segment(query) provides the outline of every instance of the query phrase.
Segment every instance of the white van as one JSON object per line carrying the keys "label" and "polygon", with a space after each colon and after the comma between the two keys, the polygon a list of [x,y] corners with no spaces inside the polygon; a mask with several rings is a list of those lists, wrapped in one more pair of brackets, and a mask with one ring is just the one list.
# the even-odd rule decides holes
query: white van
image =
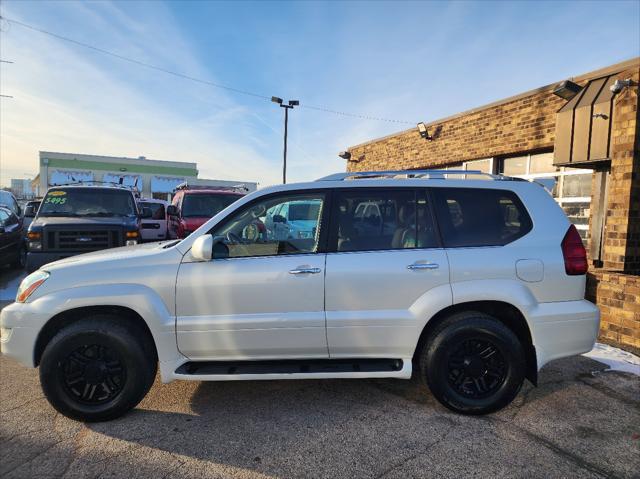
{"label": "white van", "polygon": [[170,203],[163,200],[142,198],[138,200],[138,206],[141,211],[145,208],[149,208],[151,212],[151,217],[142,220],[140,232],[142,241],[162,241],[167,239],[167,228],[168,224],[167,213],[167,207]]}

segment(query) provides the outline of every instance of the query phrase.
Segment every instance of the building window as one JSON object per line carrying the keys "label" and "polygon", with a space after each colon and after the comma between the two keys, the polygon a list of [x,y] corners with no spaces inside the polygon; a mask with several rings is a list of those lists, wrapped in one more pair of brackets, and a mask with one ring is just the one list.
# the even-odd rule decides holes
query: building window
{"label": "building window", "polygon": [[528,154],[515,157],[503,158],[500,162],[500,173],[507,175],[532,180],[550,178],[557,180],[551,194],[563,209],[569,219],[576,227],[587,248],[590,240],[589,231],[589,219],[591,211],[591,200],[592,170],[567,167],[558,167],[553,165],[553,152],[537,154]]}

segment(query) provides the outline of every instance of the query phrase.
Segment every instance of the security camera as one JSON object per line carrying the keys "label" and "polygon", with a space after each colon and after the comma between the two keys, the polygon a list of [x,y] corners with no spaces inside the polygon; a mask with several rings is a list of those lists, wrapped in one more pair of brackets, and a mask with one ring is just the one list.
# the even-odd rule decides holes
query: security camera
{"label": "security camera", "polygon": [[610,86],[610,91],[615,94],[619,93],[626,87],[630,87],[635,85],[635,83],[632,79],[628,79],[622,80],[617,79],[614,83],[614,84]]}

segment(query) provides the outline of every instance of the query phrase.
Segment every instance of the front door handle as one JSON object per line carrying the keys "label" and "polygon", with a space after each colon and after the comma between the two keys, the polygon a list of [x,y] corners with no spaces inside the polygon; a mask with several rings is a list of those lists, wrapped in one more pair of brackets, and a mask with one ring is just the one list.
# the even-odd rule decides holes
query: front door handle
{"label": "front door handle", "polygon": [[308,268],[300,267],[299,268],[293,269],[289,271],[289,274],[295,274],[293,275],[304,274],[317,274],[321,272],[321,269],[316,267],[312,268]]}
{"label": "front door handle", "polygon": [[414,263],[407,266],[407,269],[412,270],[430,270],[437,269],[439,268],[439,264],[433,263]]}

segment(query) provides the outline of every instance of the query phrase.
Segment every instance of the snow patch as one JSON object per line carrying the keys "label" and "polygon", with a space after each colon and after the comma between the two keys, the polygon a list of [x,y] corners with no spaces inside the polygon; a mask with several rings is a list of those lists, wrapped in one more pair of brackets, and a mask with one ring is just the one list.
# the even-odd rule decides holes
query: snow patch
{"label": "snow patch", "polygon": [[601,343],[596,343],[594,348],[589,352],[582,355],[605,364],[609,367],[610,370],[629,372],[640,376],[640,357],[637,356],[629,352]]}

